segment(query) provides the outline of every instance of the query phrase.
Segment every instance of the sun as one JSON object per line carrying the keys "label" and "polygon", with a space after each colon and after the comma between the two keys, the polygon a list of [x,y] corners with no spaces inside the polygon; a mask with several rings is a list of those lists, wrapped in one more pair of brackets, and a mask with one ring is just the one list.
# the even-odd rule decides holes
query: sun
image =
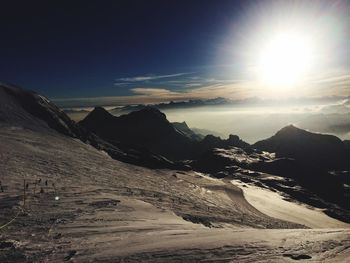
{"label": "sun", "polygon": [[258,55],[257,71],[259,79],[262,83],[270,88],[289,88],[297,85],[303,80],[311,65],[312,61],[312,46],[307,36],[305,36],[296,32],[285,32],[276,34],[264,44],[261,47],[260,53]]}

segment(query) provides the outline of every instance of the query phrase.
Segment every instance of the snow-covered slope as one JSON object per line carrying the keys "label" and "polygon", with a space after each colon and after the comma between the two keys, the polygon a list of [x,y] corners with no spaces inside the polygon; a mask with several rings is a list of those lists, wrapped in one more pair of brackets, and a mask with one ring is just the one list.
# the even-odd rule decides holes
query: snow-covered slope
{"label": "snow-covered slope", "polygon": [[80,132],[78,127],[76,125],[65,113],[43,96],[31,91],[22,89],[18,87],[2,84],[0,84],[0,125],[10,125],[21,128],[27,128],[32,130],[50,132],[52,129],[69,136],[78,137]]}
{"label": "snow-covered slope", "polygon": [[[251,262],[289,262],[290,258],[309,257],[316,261],[340,262],[350,256],[350,230],[342,229],[307,230],[301,225],[272,218],[261,213],[246,201],[241,190],[228,181],[210,178],[198,173],[167,170],[153,170],[124,163],[114,160],[104,153],[73,138],[41,132],[1,127],[0,132],[0,180],[4,191],[0,193],[0,226],[15,218],[9,225],[1,229],[0,242],[2,249],[0,256],[0,262],[59,262],[72,260],[76,262],[119,262],[123,260],[127,262],[169,262],[173,261],[190,262],[197,262],[201,260]],[[24,179],[26,187],[26,205],[22,207]]]}
{"label": "snow-covered slope", "polygon": [[93,146],[98,149],[107,152],[112,158],[126,162],[153,168],[170,168],[179,167],[179,165],[173,163],[161,156],[153,153],[141,148],[131,147],[122,143],[115,143],[112,145],[94,134],[85,128],[77,124],[73,121],[60,109],[53,103],[45,97],[34,92],[10,85],[0,84],[0,126],[24,129],[45,133],[61,134],[78,139]]}

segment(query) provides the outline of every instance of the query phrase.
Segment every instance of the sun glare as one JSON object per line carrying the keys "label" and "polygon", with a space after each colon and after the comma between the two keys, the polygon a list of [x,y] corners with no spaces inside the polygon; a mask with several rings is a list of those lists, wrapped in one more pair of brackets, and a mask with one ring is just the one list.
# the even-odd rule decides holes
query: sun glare
{"label": "sun glare", "polygon": [[311,65],[312,61],[312,49],[311,44],[307,37],[295,32],[285,32],[274,35],[271,39],[267,40],[266,44],[262,46],[258,59],[257,67],[259,80],[270,88],[286,88],[294,86],[298,84],[302,81]]}

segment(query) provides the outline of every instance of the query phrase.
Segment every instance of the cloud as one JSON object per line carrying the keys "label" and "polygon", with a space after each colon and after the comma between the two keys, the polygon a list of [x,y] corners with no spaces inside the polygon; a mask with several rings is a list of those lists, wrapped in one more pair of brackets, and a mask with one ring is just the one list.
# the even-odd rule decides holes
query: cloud
{"label": "cloud", "polygon": [[337,83],[345,83],[343,82],[349,83],[350,79],[350,74],[348,73],[344,73],[346,74],[338,74],[334,76],[330,76],[318,79],[315,80],[315,83],[332,83],[330,84]]}
{"label": "cloud", "polygon": [[174,92],[167,89],[159,88],[132,88],[131,91],[135,94],[149,96],[156,96],[154,97],[161,96],[175,96],[179,94],[178,92]]}
{"label": "cloud", "polygon": [[345,114],[350,113],[350,110],[349,99],[344,99],[334,104],[326,105],[320,109],[324,113],[330,113]]}
{"label": "cloud", "polygon": [[131,91],[137,96],[146,96],[150,98],[153,98],[158,101],[163,99],[164,101],[175,100],[201,99],[205,99],[217,97],[236,98],[245,98],[250,96],[250,89],[248,88],[243,89],[239,83],[227,84],[214,84],[203,86],[196,82],[196,85],[190,86],[186,89],[179,90],[172,90],[164,88],[151,88],[147,87],[137,88],[132,88]]}
{"label": "cloud", "polygon": [[169,78],[173,78],[191,74],[193,73],[175,73],[177,74],[159,75],[153,75],[135,76],[133,77],[119,78],[115,80],[119,82],[115,83],[116,85],[120,84],[120,82],[120,81],[126,82],[141,82],[155,80]]}
{"label": "cloud", "polygon": [[189,88],[202,86],[202,83],[189,83],[185,84],[185,87]]}
{"label": "cloud", "polygon": [[196,72],[182,72],[184,73],[179,73],[163,75],[146,75],[130,77],[123,78],[119,78],[115,80],[114,86],[121,87],[128,87],[133,93],[138,94],[136,85],[158,86],[165,87],[172,90],[177,89],[187,89],[198,88],[211,85],[218,84],[230,84],[235,83],[243,81],[239,79],[229,79],[221,78],[205,77],[196,75],[192,75]]}
{"label": "cloud", "polygon": [[115,82],[114,85],[117,86],[125,86],[129,85],[129,83],[125,82]]}
{"label": "cloud", "polygon": [[306,82],[305,89],[309,90],[310,93],[316,94],[320,96],[350,96],[350,69],[336,69],[325,73],[319,73],[317,77],[312,77]]}

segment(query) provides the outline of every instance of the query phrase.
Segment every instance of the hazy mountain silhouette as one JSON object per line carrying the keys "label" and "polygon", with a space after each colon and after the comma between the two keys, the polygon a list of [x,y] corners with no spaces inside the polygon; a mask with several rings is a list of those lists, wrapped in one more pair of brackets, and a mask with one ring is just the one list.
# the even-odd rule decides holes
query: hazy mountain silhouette
{"label": "hazy mountain silhouette", "polygon": [[[237,103],[237,101],[235,101],[228,99],[220,97],[216,97],[218,98],[206,99],[195,99],[184,101],[171,101],[168,103],[161,103],[152,105],[152,107],[157,109],[160,110],[170,110],[179,109],[192,108],[208,106],[217,106],[228,105]],[[137,105],[128,105],[120,108],[120,107],[115,108],[111,110],[111,113],[116,114],[123,112],[121,113],[130,113],[128,112],[138,111],[150,107],[148,106],[143,104],[139,104]]]}
{"label": "hazy mountain silhouette", "polygon": [[270,138],[257,142],[252,146],[263,151],[274,152],[280,157],[288,157],[293,158],[302,163],[328,169],[338,169],[343,168],[349,165],[350,158],[350,153],[345,144],[345,143],[335,136],[309,132],[298,128],[292,125],[283,128]]}
{"label": "hazy mountain silhouette", "polygon": [[223,134],[212,130],[205,129],[193,127],[191,127],[191,130],[197,134],[198,134],[204,137],[208,135],[213,135],[217,137],[226,137]]}

